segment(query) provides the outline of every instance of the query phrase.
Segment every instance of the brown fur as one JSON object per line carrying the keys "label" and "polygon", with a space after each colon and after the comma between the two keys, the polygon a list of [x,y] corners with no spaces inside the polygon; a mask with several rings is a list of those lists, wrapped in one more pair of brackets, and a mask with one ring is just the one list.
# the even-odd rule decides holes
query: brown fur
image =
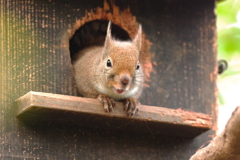
{"label": "brown fur", "polygon": [[[142,89],[143,79],[143,73],[141,67],[138,69],[136,69],[138,65],[139,61],[139,54],[141,46],[141,26],[139,27],[138,32],[133,41],[120,41],[112,39],[110,29],[110,23],[109,23],[106,37],[104,46],[100,47],[93,46],[83,50],[79,52],[80,57],[73,65],[75,72],[75,78],[78,90],[85,97],[96,98],[100,94],[105,95],[115,100],[119,100],[127,98],[138,98],[141,93]],[[106,65],[109,59],[112,65],[110,68]],[[122,94],[117,93],[117,89],[119,92],[123,91]]]}

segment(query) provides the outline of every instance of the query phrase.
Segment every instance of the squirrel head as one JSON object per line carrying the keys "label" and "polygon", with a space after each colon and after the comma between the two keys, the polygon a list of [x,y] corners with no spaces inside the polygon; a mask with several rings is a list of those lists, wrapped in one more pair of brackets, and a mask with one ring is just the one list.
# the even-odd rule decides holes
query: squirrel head
{"label": "squirrel head", "polygon": [[104,46],[102,56],[101,62],[104,66],[104,74],[108,76],[103,80],[107,89],[105,87],[105,95],[107,91],[111,96],[116,95],[116,97],[126,97],[131,95],[138,91],[139,87],[141,87],[143,80],[143,76],[142,71],[139,60],[139,56],[141,47],[141,43],[142,31],[140,24],[136,35],[133,41],[119,41],[112,38],[111,33],[110,27],[112,22],[109,22]]}

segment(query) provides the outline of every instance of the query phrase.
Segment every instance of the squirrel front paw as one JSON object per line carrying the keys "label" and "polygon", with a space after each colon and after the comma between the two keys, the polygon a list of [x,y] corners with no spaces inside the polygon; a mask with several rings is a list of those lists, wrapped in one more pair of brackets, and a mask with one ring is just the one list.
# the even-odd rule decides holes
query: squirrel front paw
{"label": "squirrel front paw", "polygon": [[100,101],[103,105],[105,112],[113,112],[113,108],[116,106],[116,102],[111,98],[105,95],[100,94],[100,95],[97,96],[97,99],[100,100]]}
{"label": "squirrel front paw", "polygon": [[138,109],[139,105],[140,107],[140,102],[133,98],[127,98],[126,100],[125,98],[124,105],[124,110],[127,111],[127,115],[130,117],[131,117],[137,113]]}

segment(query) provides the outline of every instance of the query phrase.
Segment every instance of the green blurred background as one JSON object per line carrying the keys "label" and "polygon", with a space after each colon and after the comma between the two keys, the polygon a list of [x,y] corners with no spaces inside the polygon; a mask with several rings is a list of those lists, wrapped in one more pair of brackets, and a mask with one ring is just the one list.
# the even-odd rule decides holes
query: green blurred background
{"label": "green blurred background", "polygon": [[[217,4],[217,20],[218,48],[218,59],[225,59],[229,62],[236,58],[239,59],[240,57],[240,0],[227,0],[223,1],[219,1]],[[230,64],[229,69],[229,70],[225,73],[226,76],[226,73],[230,74],[230,70],[233,75],[232,71],[233,71]],[[239,71],[235,73],[239,73]]]}
{"label": "green blurred background", "polygon": [[228,69],[222,74],[218,76],[218,83],[217,83],[219,91],[218,124],[218,129],[217,134],[221,133],[224,128],[226,123],[237,106],[240,106],[240,47],[240,0],[226,0],[222,1],[217,1],[217,33],[218,39],[217,37],[218,47],[218,60],[223,59],[228,60]]}

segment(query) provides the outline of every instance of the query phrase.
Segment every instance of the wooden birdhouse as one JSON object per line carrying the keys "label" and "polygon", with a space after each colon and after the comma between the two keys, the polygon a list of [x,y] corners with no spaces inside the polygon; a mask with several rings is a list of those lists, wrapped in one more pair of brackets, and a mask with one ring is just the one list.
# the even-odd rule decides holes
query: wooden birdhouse
{"label": "wooden birdhouse", "polygon": [[[2,0],[0,17],[1,54],[0,71],[1,75],[0,104],[0,158],[5,159],[54,159],[59,160],[76,159],[109,159],[113,160],[124,159],[138,159],[184,160],[188,159],[205,143],[209,141],[214,133],[212,129],[216,117],[215,113],[217,95],[216,82],[217,71],[216,52],[215,0],[163,0],[159,1],[149,0],[117,0],[113,1],[97,0],[84,1],[80,0]],[[123,40],[128,40],[133,38],[140,24],[143,32],[140,59],[144,74],[144,86],[142,95],[139,99],[141,105],[137,114],[129,118],[124,111],[122,102],[118,102],[112,114],[104,112],[102,104],[96,99],[82,97],[78,94],[74,78],[72,63],[78,51],[87,46],[85,32],[88,28],[87,22],[90,26],[95,22],[100,23],[110,21],[118,27],[113,33]],[[105,39],[105,34],[89,32],[92,36],[94,33],[99,38]]]}

